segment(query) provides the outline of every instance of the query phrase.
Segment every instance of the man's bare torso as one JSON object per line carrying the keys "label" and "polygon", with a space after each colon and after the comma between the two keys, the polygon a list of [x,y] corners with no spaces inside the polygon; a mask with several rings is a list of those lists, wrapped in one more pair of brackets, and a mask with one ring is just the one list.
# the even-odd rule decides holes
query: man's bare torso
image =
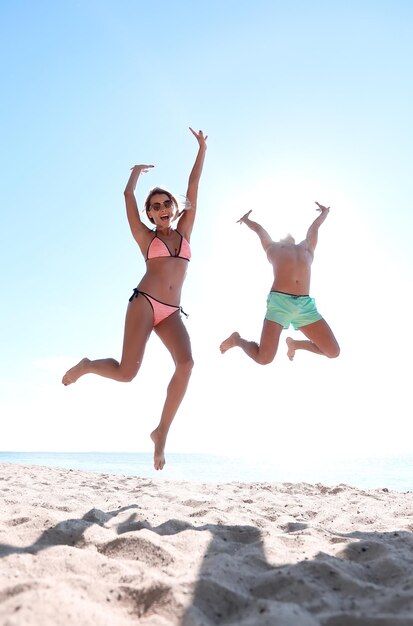
{"label": "man's bare torso", "polygon": [[279,242],[272,242],[266,251],[268,260],[272,264],[274,273],[274,280],[271,291],[280,291],[296,295],[309,295],[311,274],[311,266],[314,256],[314,251],[309,247],[307,239],[298,244],[288,243],[283,241]]}

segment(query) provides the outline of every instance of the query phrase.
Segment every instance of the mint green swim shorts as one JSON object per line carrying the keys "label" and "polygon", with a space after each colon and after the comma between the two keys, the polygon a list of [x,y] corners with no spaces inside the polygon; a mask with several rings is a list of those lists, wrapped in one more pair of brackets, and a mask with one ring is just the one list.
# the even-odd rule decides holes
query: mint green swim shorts
{"label": "mint green swim shorts", "polygon": [[318,312],[316,307],[315,300],[307,295],[296,295],[275,291],[271,291],[267,298],[267,311],[265,319],[275,322],[283,326],[284,329],[288,329],[291,323],[296,331],[301,327],[311,324],[322,319],[322,317]]}

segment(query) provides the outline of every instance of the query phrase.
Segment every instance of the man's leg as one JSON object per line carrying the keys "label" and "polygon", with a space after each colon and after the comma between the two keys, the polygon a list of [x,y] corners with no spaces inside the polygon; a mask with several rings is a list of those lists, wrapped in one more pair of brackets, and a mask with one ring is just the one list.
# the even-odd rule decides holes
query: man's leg
{"label": "man's leg", "polygon": [[296,350],[305,350],[332,358],[338,357],[340,353],[340,348],[331,329],[325,320],[321,319],[311,324],[298,328],[309,340],[297,340],[287,337],[286,341],[288,348],[287,355],[291,361],[293,360]]}
{"label": "man's leg", "polygon": [[264,365],[272,362],[276,354],[278,348],[279,340],[283,327],[279,324],[265,319],[263,325],[261,336],[259,344],[255,342],[244,339],[236,332],[232,333],[228,338],[221,343],[220,348],[222,354],[231,348],[235,347],[239,347],[252,359],[259,364]]}

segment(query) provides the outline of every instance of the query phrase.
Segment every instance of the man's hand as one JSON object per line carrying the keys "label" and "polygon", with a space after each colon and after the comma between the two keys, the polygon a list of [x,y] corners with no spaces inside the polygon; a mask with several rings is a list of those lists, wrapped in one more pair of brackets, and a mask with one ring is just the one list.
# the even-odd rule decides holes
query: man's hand
{"label": "man's hand", "polygon": [[316,201],[315,202],[318,207],[316,210],[319,211],[323,214],[324,213],[328,213],[330,209],[330,207],[326,207],[322,205]]}
{"label": "man's hand", "polygon": [[241,223],[239,224],[245,223],[249,216],[252,211],[253,210],[250,210],[239,219],[236,223]]}

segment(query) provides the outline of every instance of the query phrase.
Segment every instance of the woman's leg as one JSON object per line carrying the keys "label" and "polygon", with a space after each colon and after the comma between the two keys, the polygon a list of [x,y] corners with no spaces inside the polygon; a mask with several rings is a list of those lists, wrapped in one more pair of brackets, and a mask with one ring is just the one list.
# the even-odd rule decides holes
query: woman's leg
{"label": "woman's leg", "polygon": [[255,342],[246,340],[241,337],[238,332],[234,332],[225,340],[221,343],[220,347],[221,353],[225,353],[229,349],[238,346],[252,359],[259,364],[264,365],[272,362],[276,354],[278,348],[279,340],[283,327],[278,323],[265,319],[263,325],[261,336],[259,344]]}
{"label": "woman's leg", "polygon": [[83,359],[76,365],[67,371],[62,380],[64,385],[68,385],[77,381],[81,376],[91,373],[122,382],[129,382],[135,377],[140,367],[148,338],[153,328],[153,312],[152,307],[145,297],[140,295],[129,303],[126,315],[122,357],[120,363],[112,358],[95,360]]}
{"label": "woman's leg", "polygon": [[313,323],[299,328],[299,329],[309,340],[295,340],[289,337],[286,340],[288,348],[287,355],[292,361],[296,350],[305,350],[332,358],[338,357],[340,353],[340,349],[337,341],[331,329],[325,320],[323,319]]}
{"label": "woman's leg", "polygon": [[171,315],[155,327],[155,331],[170,353],[175,364],[175,371],[171,379],[167,389],[167,394],[160,421],[156,429],[151,433],[151,437],[155,445],[154,458],[154,466],[158,471],[164,467],[165,463],[164,449],[169,429],[185,394],[191,374],[193,366],[193,360],[189,335],[178,311]]}

